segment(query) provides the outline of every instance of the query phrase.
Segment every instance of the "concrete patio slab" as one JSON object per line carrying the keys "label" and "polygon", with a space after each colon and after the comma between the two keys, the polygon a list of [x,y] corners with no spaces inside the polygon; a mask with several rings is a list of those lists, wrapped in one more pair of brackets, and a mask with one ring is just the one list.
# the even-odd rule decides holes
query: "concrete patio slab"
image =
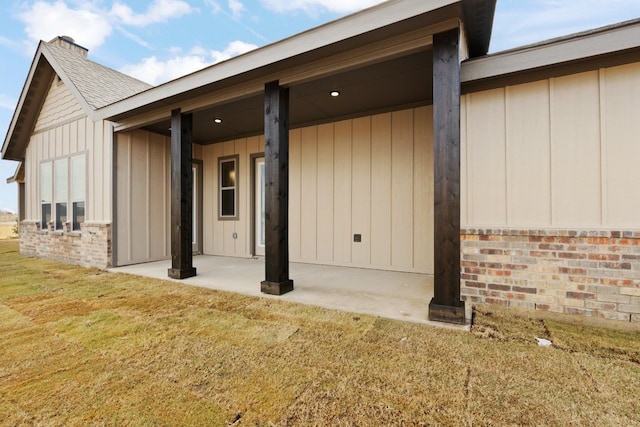
{"label": "concrete patio slab", "polygon": [[109,269],[110,272],[119,272],[179,282],[184,284],[266,298],[274,298],[292,302],[364,314],[461,330],[468,330],[468,326],[452,325],[428,321],[428,305],[433,295],[433,275],[296,263],[290,263],[290,276],[294,281],[294,291],[281,296],[266,295],[260,292],[260,283],[264,278],[265,267],[263,258],[240,258],[200,255],[194,257],[194,266],[197,270],[197,276],[181,280],[172,279],[167,276],[167,271],[171,266],[170,260],[125,266]]}

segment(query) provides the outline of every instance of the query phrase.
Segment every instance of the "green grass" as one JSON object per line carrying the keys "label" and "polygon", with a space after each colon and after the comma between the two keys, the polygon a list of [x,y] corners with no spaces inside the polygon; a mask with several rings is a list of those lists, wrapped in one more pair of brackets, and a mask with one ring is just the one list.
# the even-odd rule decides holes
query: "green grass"
{"label": "green grass", "polygon": [[[190,287],[179,284],[70,266],[17,255],[17,241],[0,241],[0,425],[168,425],[481,425],[640,425],[640,399],[636,398],[640,381],[640,334],[634,325],[618,330],[568,323],[565,318],[543,318],[524,312],[477,309],[472,333],[456,332],[362,315]],[[555,344],[550,348],[537,347],[534,336],[550,338]]]}

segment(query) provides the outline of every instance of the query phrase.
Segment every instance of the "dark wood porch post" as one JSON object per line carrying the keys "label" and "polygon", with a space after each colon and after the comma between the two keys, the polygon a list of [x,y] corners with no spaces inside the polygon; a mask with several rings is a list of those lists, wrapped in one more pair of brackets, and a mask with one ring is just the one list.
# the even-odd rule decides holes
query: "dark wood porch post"
{"label": "dark wood porch post", "polygon": [[265,228],[265,280],[261,282],[261,292],[274,295],[281,295],[293,290],[293,281],[289,277],[288,228],[288,209],[289,171],[288,167],[289,151],[289,89],[280,87],[278,81],[266,83],[264,100],[265,112]]}
{"label": "dark wood porch post", "polygon": [[192,114],[182,114],[180,109],[174,109],[171,116],[171,244],[172,266],[168,271],[168,276],[177,279],[187,278],[197,275],[192,263],[192,216],[193,194],[192,147]]}
{"label": "dark wood porch post", "polygon": [[434,255],[435,259],[434,296],[429,305],[429,320],[464,324],[465,320],[464,302],[460,300],[460,91],[459,28],[433,35],[433,114],[434,136]]}

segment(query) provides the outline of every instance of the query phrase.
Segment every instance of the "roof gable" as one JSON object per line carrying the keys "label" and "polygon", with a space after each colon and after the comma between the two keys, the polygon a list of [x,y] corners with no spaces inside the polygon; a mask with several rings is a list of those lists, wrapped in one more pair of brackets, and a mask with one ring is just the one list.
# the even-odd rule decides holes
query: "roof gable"
{"label": "roof gable", "polygon": [[10,160],[23,161],[25,151],[53,79],[56,74],[66,85],[87,115],[94,118],[94,110],[146,90],[152,86],[119,72],[91,61],[84,56],[69,49],[41,41],[38,46],[6,135],[2,148],[2,158]]}
{"label": "roof gable", "polygon": [[58,78],[54,77],[51,82],[48,90],[34,124],[33,134],[56,125],[66,122],[71,119],[86,115],[84,108],[64,82]]}
{"label": "roof gable", "polygon": [[83,100],[92,111],[153,87],[152,86],[134,78],[89,60],[85,57],[77,54],[70,50],[56,45],[46,44],[44,49],[54,58],[53,65],[62,80],[75,87]]}

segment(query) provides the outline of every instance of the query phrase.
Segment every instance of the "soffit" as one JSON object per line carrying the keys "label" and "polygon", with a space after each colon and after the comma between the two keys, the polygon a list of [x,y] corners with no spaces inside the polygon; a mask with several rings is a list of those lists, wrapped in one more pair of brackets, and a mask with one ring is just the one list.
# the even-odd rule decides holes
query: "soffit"
{"label": "soffit", "polygon": [[19,163],[14,173],[14,175],[6,180],[7,183],[19,183],[21,184],[25,182],[25,173],[24,162],[19,162]]}
{"label": "soffit", "polygon": [[463,19],[467,36],[469,55],[472,58],[487,54],[490,42],[496,5],[496,0],[463,0],[462,4],[463,8]]}
{"label": "soffit", "polygon": [[[248,53],[160,86],[133,97],[98,110],[98,117],[120,123],[129,120],[134,116],[140,116],[164,108],[166,115],[171,107],[185,110],[184,105],[195,98],[211,94],[213,103],[217,92],[254,83],[253,87],[236,96],[237,98],[256,95],[261,92],[265,83],[276,80],[288,86],[297,84],[310,77],[306,74],[299,79],[291,74],[291,70],[306,67],[310,64],[328,61],[346,52],[357,51],[372,46],[378,46],[416,32],[427,34],[431,28],[431,34],[457,26],[461,16],[460,2],[449,0],[396,0],[383,3],[377,7],[314,29],[266,47]],[[383,61],[394,54],[388,47],[379,47],[378,61]],[[424,40],[423,46],[430,44],[431,40]],[[344,71],[336,68],[336,72]]]}
{"label": "soffit", "polygon": [[[290,127],[294,128],[306,125],[332,121],[406,107],[431,103],[432,93],[432,54],[430,48],[425,48],[417,52],[401,57],[290,86]],[[209,144],[243,136],[261,134],[264,128],[263,99],[262,94],[256,94],[236,101],[197,110],[193,114],[193,137],[195,142],[202,144]],[[170,135],[170,120],[168,116],[143,128],[160,134]],[[340,90],[340,96],[334,98],[329,95],[332,90]],[[222,124],[215,124],[213,118],[221,118]]]}
{"label": "soffit", "polygon": [[638,19],[545,41],[538,43],[489,55],[463,62],[461,69],[461,78],[464,91],[469,92],[545,78],[564,75],[632,62],[640,60],[640,19]]}
{"label": "soffit", "polygon": [[45,98],[49,87],[55,74],[53,69],[45,58],[40,53],[40,48],[33,61],[11,121],[2,148],[2,157],[7,160],[14,160],[19,161],[24,160],[24,154],[29,141],[32,130]]}
{"label": "soffit", "polygon": [[[99,116],[116,122],[115,131],[142,127],[158,133],[169,134],[169,114],[174,108],[194,114],[194,140],[203,144],[263,132],[263,92],[265,83],[276,80],[290,89],[291,97],[290,127],[300,126],[431,102],[432,84],[431,44],[433,34],[456,27],[464,19],[467,32],[481,41],[471,43],[476,52],[488,47],[496,0],[397,0],[384,3],[377,7],[309,31],[158,87],[100,110]],[[342,96],[333,100],[327,94],[332,89],[341,90]],[[222,125],[213,125],[213,117],[223,117]]]}

